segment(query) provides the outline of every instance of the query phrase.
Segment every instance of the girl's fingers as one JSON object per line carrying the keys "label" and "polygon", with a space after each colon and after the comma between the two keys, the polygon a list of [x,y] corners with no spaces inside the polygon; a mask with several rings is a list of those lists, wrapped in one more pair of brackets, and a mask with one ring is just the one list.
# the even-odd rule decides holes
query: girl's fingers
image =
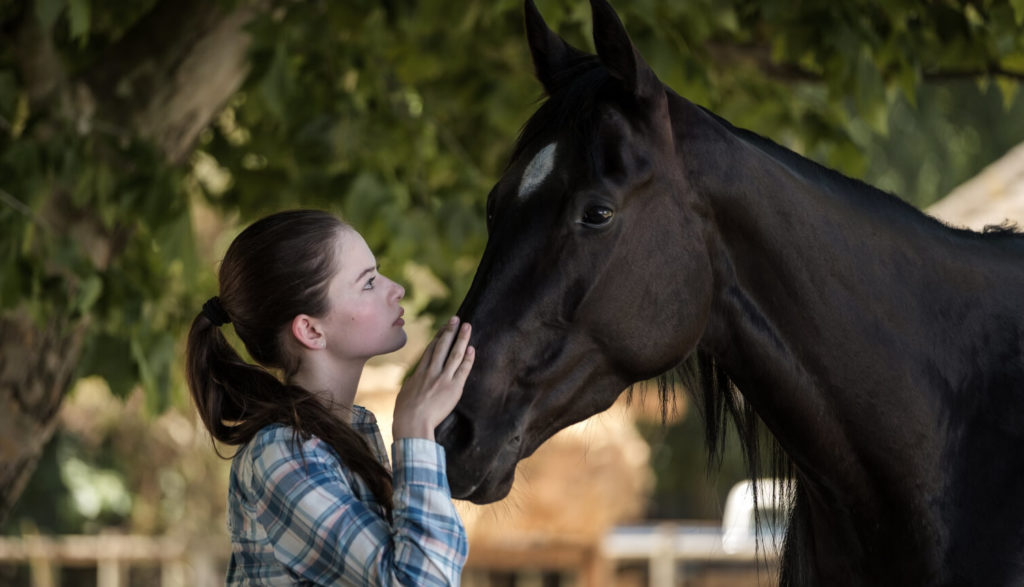
{"label": "girl's fingers", "polygon": [[461,389],[464,385],[472,368],[475,358],[475,348],[470,346],[466,349],[464,357],[455,371],[453,378],[454,383]]}
{"label": "girl's fingers", "polygon": [[469,323],[464,323],[459,330],[458,336],[446,360],[444,371],[449,377],[454,377],[455,371],[462,362],[467,348],[471,333],[471,327]]}
{"label": "girl's fingers", "polygon": [[440,331],[436,340],[436,344],[433,355],[430,360],[430,368],[436,372],[442,371],[454,337],[458,328],[459,317],[453,316],[449,321],[445,327]]}
{"label": "girl's fingers", "polygon": [[432,358],[434,350],[437,344],[438,336],[435,336],[426,347],[415,370],[415,373],[421,373],[426,369]]}

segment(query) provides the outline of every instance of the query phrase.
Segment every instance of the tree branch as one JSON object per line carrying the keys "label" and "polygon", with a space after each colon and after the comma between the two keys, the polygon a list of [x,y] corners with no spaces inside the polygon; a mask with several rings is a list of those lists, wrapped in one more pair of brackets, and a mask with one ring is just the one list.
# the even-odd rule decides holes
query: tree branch
{"label": "tree branch", "polygon": [[242,83],[248,70],[247,57],[249,38],[244,27],[265,4],[242,3],[231,12],[222,11],[220,3],[203,0],[162,0],[119,41],[107,49],[95,68],[79,80],[91,91],[97,106],[97,116],[114,128],[121,128],[126,135],[139,135],[154,141],[166,154],[171,162],[181,162],[190,151],[194,140]]}
{"label": "tree branch", "polygon": [[1024,81],[1024,72],[1019,72],[1008,70],[998,65],[989,65],[983,68],[975,69],[943,70],[941,69],[931,70],[923,73],[923,79],[930,81],[941,81],[961,79],[974,79],[980,77],[1002,77],[1012,79],[1018,81]]}
{"label": "tree branch", "polygon": [[34,10],[26,8],[18,19],[11,36],[14,54],[24,85],[30,108],[35,109],[41,104],[49,100],[66,81],[66,71],[53,43],[51,33],[42,29]]}
{"label": "tree branch", "polygon": [[754,67],[771,78],[783,81],[820,81],[824,78],[818,73],[810,71],[793,64],[775,63],[770,56],[770,50],[764,46],[753,44],[736,44],[713,41],[705,44],[705,48],[713,61],[724,68],[742,64]]}

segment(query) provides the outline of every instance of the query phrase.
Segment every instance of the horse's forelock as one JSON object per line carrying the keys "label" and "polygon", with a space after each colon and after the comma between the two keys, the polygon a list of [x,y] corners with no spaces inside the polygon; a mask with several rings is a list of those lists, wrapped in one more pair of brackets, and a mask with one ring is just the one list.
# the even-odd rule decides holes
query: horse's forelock
{"label": "horse's forelock", "polygon": [[608,72],[596,57],[591,55],[575,60],[571,67],[560,73],[554,88],[538,109],[525,123],[514,146],[510,164],[517,159],[537,141],[550,142],[550,135],[564,133],[570,135],[574,146],[587,150],[584,154],[589,161],[589,152],[597,148],[597,141],[592,140],[594,125],[601,104],[608,100],[612,92],[620,84]]}

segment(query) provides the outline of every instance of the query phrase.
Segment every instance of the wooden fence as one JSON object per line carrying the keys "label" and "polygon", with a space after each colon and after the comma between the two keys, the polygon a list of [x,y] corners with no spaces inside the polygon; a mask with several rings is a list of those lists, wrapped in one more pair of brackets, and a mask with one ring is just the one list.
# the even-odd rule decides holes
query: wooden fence
{"label": "wooden fence", "polygon": [[[719,534],[694,532],[692,526],[667,523],[611,534],[600,544],[565,543],[554,539],[524,542],[513,539],[499,544],[473,544],[462,583],[466,587],[601,587],[752,586],[773,584],[775,563],[764,551],[723,553]],[[230,548],[223,537],[201,541],[170,537],[104,534],[91,536],[44,536],[0,537],[0,583],[44,587],[75,587],[79,584],[101,587],[210,587],[222,585]],[[61,580],[72,569],[79,576],[90,575],[86,581]]]}
{"label": "wooden fence", "polygon": [[223,584],[225,563],[229,556],[227,544],[222,540],[203,542],[189,542],[178,538],[125,535],[101,534],[102,535],[49,537],[32,535],[14,538],[6,537],[0,538],[0,565],[6,567],[9,574],[21,566],[26,566],[30,587],[61,587],[61,571],[68,568],[95,569],[95,587],[126,587],[136,583],[152,585],[152,580],[131,581],[132,568],[157,569],[159,587],[198,587]]}

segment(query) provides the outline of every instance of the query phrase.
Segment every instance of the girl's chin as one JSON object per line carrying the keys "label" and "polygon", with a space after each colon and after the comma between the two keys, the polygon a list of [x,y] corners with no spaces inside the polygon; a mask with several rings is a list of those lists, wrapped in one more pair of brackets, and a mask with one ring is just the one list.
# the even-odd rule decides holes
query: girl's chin
{"label": "girl's chin", "polygon": [[408,338],[406,333],[403,329],[399,329],[399,334],[397,338],[396,344],[392,350],[392,352],[400,349],[405,346]]}

